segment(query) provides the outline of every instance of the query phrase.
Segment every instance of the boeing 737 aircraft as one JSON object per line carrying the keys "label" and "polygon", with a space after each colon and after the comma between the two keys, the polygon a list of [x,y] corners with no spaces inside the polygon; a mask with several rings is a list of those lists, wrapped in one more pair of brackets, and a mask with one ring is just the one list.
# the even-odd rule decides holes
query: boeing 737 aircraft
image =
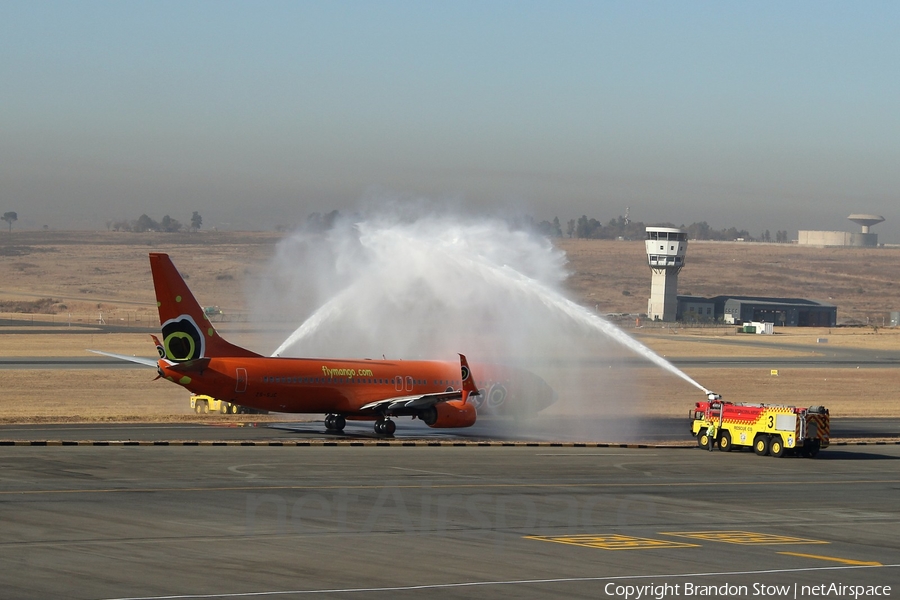
{"label": "boeing 737 aircraft", "polygon": [[468,427],[475,424],[478,406],[498,408],[506,401],[509,388],[525,387],[522,402],[531,413],[555,401],[555,394],[541,378],[516,368],[493,366],[507,380],[491,385],[486,398],[481,397],[465,356],[460,353],[458,361],[386,360],[367,360],[267,357],[230,343],[221,337],[189,289],[167,254],[150,252],[150,261],[162,332],[162,341],[153,336],[159,356],[158,360],[94,351],[101,354],[156,367],[160,376],[184,387],[194,394],[203,394],[247,407],[277,412],[326,414],[325,425],[328,430],[341,432],[349,420],[372,420],[376,434],[392,436],[396,428],[393,417],[410,416],[436,428]]}

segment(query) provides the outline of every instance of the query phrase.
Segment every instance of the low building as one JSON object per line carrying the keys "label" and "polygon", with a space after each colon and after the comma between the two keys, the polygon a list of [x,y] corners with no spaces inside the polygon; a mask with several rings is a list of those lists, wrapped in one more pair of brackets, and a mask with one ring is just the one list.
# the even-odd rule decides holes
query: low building
{"label": "low building", "polygon": [[798,326],[835,327],[837,318],[835,305],[807,299],[734,296],[719,296],[712,298],[705,298],[693,296],[678,296],[678,312],[680,321],[712,321],[717,320],[729,323],[760,322],[771,323],[777,326]]}
{"label": "low building", "polygon": [[715,304],[713,300],[702,297],[681,295],[677,297],[677,304],[676,319],[683,322],[690,321],[707,321],[711,322],[715,321]]}
{"label": "low building", "polygon": [[804,245],[822,247],[842,246],[853,247],[874,247],[878,245],[878,236],[874,233],[844,232],[840,231],[830,231],[800,230],[798,233],[798,245]]}

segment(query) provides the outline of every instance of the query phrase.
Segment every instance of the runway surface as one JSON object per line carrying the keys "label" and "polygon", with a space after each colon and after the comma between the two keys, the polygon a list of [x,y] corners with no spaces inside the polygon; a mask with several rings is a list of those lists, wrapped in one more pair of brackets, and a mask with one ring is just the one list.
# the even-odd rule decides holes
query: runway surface
{"label": "runway surface", "polygon": [[[208,424],[0,425],[0,599],[225,598],[547,598],[634,598],[640,597],[831,598],[894,596],[900,588],[900,444],[833,445],[814,459],[757,457],[752,452],[712,453],[694,447],[684,419],[620,419],[611,432],[602,419],[557,419],[533,425],[485,418],[468,430],[434,430],[403,419],[393,441],[375,436],[369,423],[349,423],[343,435],[327,434],[321,422],[231,423],[212,416]],[[815,346],[816,355],[769,358],[699,357],[672,361],[679,367],[837,367],[888,368],[900,365],[900,353]],[[103,357],[0,358],[0,369],[147,368]],[[832,419],[832,438],[870,440],[900,437],[900,419]],[[601,438],[609,443],[575,444]]]}
{"label": "runway surface", "polygon": [[[373,432],[371,422],[349,422],[342,434],[327,432],[322,420],[261,423],[228,421],[211,415],[207,423],[63,424],[28,424],[0,425],[0,444],[18,441],[122,442],[245,441],[284,443],[311,441],[388,441]],[[593,417],[542,417],[522,422],[501,418],[482,417],[473,427],[458,429],[431,429],[420,422],[404,418],[397,419],[397,431],[392,441],[457,442],[544,442],[548,441],[573,442],[603,442],[613,444],[693,444],[687,418],[617,416],[613,418]],[[900,440],[900,418],[832,418],[831,435],[834,440]]]}
{"label": "runway surface", "polygon": [[398,447],[127,447],[0,447],[0,595],[4,598],[302,598],[468,598],[625,597],[626,586],[668,585],[666,598],[696,597],[701,586],[733,586],[717,597],[796,597],[827,597],[802,586],[879,586],[900,584],[900,445],[828,448],[816,459],[758,457],[751,452],[715,453],[696,448]]}

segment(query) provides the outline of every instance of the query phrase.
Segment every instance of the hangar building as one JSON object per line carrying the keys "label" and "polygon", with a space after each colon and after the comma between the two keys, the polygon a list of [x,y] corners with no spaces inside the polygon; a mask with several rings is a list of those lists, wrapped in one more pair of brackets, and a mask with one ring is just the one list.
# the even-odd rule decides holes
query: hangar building
{"label": "hangar building", "polygon": [[836,325],[836,306],[808,299],[735,296],[719,296],[712,298],[705,298],[694,296],[678,296],[678,305],[677,318],[681,321],[722,319],[726,323],[749,322],[766,322],[781,326],[798,326],[831,327]]}

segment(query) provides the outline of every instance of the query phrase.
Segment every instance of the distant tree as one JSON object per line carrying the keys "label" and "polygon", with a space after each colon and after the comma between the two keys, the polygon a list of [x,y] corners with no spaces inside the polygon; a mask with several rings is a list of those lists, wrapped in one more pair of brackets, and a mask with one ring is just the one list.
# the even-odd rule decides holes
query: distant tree
{"label": "distant tree", "polygon": [[762,236],[763,241],[767,242],[771,242],[771,237],[769,229],[765,230]]}
{"label": "distant tree", "polygon": [[7,222],[9,225],[9,231],[11,234],[11,228],[13,222],[17,221],[17,213],[13,211],[3,213],[2,220]]}
{"label": "distant tree", "polygon": [[604,239],[641,239],[645,237],[645,225],[641,222],[635,222],[621,215],[617,218],[611,219],[605,227],[594,232],[594,236]]}
{"label": "distant tree", "polygon": [[194,211],[191,217],[191,229],[195,230],[195,231],[200,229],[202,224],[202,218],[198,212]]}
{"label": "distant tree", "polygon": [[584,214],[576,221],[575,237],[580,238],[592,238],[594,239],[602,237],[602,224],[594,218],[588,219]]}
{"label": "distant tree", "polygon": [[702,240],[731,241],[741,238],[747,240],[752,239],[747,230],[739,230],[735,227],[719,230],[715,230],[710,227],[708,223],[704,221],[686,226],[682,225],[681,228],[686,230],[690,239]]}
{"label": "distant tree", "polygon": [[590,231],[589,220],[586,215],[582,215],[576,222],[576,227],[575,236],[578,238],[585,238],[589,237]]}
{"label": "distant tree", "polygon": [[734,227],[731,227],[726,230],[723,230],[723,237],[718,239],[731,240],[738,240],[736,239],[750,240],[752,239],[747,230],[739,230]]}
{"label": "distant tree", "polygon": [[686,230],[690,239],[701,240],[706,240],[711,239],[710,235],[712,230],[707,222],[703,221],[704,222],[694,223],[687,227]]}
{"label": "distant tree", "polygon": [[339,211],[334,210],[324,216],[317,212],[311,213],[307,218],[305,226],[306,229],[312,231],[325,231],[333,228],[340,215]]}
{"label": "distant tree", "polygon": [[145,214],[142,214],[136,221],[132,223],[131,230],[137,232],[156,231],[160,231],[160,224],[155,221]]}
{"label": "distant tree", "polygon": [[340,216],[339,210],[333,210],[325,215],[323,219],[323,223],[326,229],[332,229],[335,225]]}
{"label": "distant tree", "polygon": [[178,221],[172,218],[168,215],[165,215],[160,223],[160,227],[161,231],[166,232],[174,233],[180,231],[183,225]]}
{"label": "distant tree", "polygon": [[554,219],[554,223],[546,220],[542,221],[536,226],[532,224],[531,228],[536,230],[546,237],[562,237],[562,233],[560,228],[558,219]]}
{"label": "distant tree", "polygon": [[[618,239],[637,240],[644,239],[646,235],[646,226],[644,222],[634,221],[622,216],[611,219],[604,225],[596,219],[583,215],[577,219],[568,220],[566,234],[571,238],[604,239]],[[648,224],[653,227],[677,228],[686,231],[690,240],[733,241],[739,239],[750,241],[755,240],[746,229],[739,229],[733,226],[719,230],[714,229],[705,221],[679,225],[668,222],[658,222]],[[778,231],[776,237],[776,241],[790,242],[786,231]],[[771,232],[765,230],[758,239],[771,241]],[[539,225],[541,230],[551,224],[544,222]]]}

